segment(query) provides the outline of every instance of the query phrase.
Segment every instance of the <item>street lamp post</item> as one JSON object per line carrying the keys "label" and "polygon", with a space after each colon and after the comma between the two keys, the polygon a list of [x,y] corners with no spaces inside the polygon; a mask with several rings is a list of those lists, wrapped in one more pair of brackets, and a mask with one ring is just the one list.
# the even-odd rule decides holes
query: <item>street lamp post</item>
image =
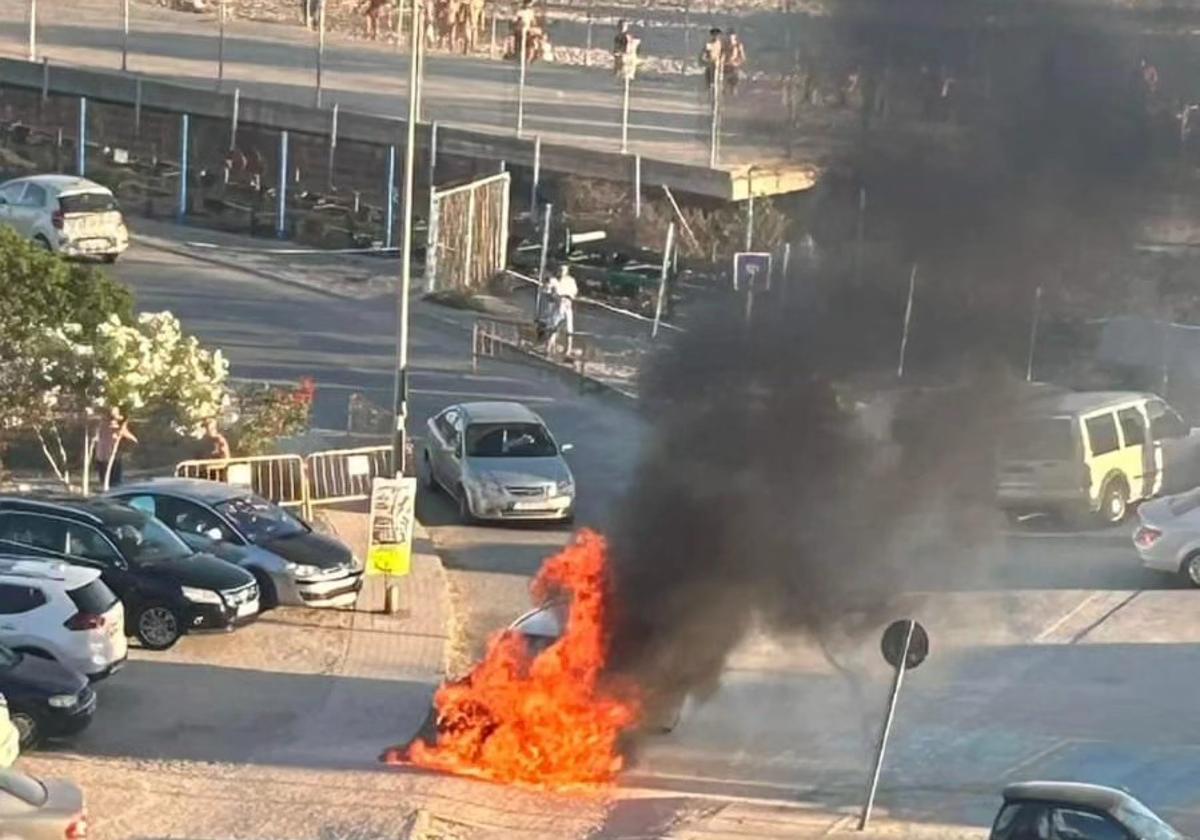
{"label": "street lamp post", "polygon": [[226,9],[225,0],[220,0],[218,7],[219,27],[218,62],[218,89],[223,84],[225,61],[225,37]]}
{"label": "street lamp post", "polygon": [[322,102],[323,66],[324,57],[326,21],[325,10],[325,2],[321,2],[318,9],[318,31],[316,65],[316,81],[315,106],[320,109]]}
{"label": "street lamp post", "polygon": [[412,30],[414,37],[410,51],[407,132],[403,178],[403,204],[401,220],[401,276],[397,294],[397,326],[396,373],[394,394],[395,424],[393,443],[393,462],[397,475],[403,475],[405,468],[408,379],[409,293],[411,278],[412,230],[416,127],[419,111],[419,84],[420,58],[424,39],[416,34],[422,32],[421,11],[422,3],[412,3]]}
{"label": "street lamp post", "polygon": [[123,10],[123,30],[122,51],[121,68],[122,72],[128,71],[128,55],[130,24],[130,5],[129,0],[123,0],[122,6]]}
{"label": "street lamp post", "polygon": [[37,0],[30,0],[29,9],[28,56],[29,61],[37,61],[37,56],[36,34],[37,24]]}
{"label": "street lamp post", "polygon": [[518,98],[517,103],[516,134],[518,138],[522,137],[524,125],[524,107],[527,61],[527,44],[528,26],[523,23],[521,27],[519,66]]}

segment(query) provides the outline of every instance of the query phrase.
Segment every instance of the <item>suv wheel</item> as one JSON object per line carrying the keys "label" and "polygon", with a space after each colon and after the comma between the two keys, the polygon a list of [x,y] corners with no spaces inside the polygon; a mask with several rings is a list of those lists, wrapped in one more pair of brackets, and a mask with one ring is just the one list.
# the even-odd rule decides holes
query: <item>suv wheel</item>
{"label": "suv wheel", "polygon": [[33,748],[41,741],[41,731],[37,719],[26,711],[12,711],[10,715],[10,720],[18,734],[18,742],[21,753]]}
{"label": "suv wheel", "polygon": [[274,586],[269,576],[265,573],[261,571],[256,570],[252,572],[258,586],[260,603],[260,612],[264,612],[278,606],[278,597]]}
{"label": "suv wheel", "polygon": [[152,603],[142,607],[137,611],[134,622],[134,629],[137,640],[146,648],[152,650],[164,650],[173,646],[182,634],[182,624],[177,614],[169,607],[160,603]]}
{"label": "suv wheel", "polygon": [[1181,567],[1182,576],[1187,583],[1193,587],[1200,587],[1200,552],[1195,552],[1186,557]]}
{"label": "suv wheel", "polygon": [[1126,483],[1123,478],[1116,477],[1107,482],[1101,494],[1100,518],[1105,524],[1114,525],[1119,524],[1124,521],[1128,513],[1129,503],[1129,491]]}

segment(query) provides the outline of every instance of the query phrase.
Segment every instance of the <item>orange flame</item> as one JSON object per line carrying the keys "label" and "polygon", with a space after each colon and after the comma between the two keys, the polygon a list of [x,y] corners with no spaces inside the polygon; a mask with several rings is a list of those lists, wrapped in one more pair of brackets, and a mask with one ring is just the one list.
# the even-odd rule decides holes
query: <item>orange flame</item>
{"label": "orange flame", "polygon": [[636,724],[641,710],[631,686],[620,686],[602,678],[607,653],[605,617],[609,587],[605,540],[599,534],[584,530],[561,552],[545,561],[531,588],[536,602],[562,596],[570,598],[567,622],[561,639],[533,658],[519,633],[503,632],[491,638],[485,658],[462,680],[442,684],[434,697],[439,729],[435,743],[414,742],[405,758],[418,766],[508,783],[557,789],[599,785],[611,782],[624,763],[618,748],[618,735]]}

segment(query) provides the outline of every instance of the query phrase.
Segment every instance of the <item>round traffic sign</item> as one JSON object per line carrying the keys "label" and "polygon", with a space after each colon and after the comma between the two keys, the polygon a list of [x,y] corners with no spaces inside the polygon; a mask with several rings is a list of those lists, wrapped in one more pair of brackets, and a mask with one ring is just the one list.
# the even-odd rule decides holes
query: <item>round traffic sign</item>
{"label": "round traffic sign", "polygon": [[910,622],[912,627],[905,664],[906,669],[916,668],[927,657],[929,650],[929,639],[924,627],[912,619],[896,620],[887,627],[882,636],[881,648],[884,659],[894,667],[898,667],[904,651],[906,637],[908,636]]}

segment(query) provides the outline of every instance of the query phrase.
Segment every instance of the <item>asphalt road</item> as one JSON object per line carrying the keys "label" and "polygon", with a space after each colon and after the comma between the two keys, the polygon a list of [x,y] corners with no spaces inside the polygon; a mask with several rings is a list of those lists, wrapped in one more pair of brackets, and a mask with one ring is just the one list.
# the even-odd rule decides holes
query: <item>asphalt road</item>
{"label": "asphalt road", "polygon": [[[982,825],[995,807],[995,791],[1005,782],[1037,775],[1126,784],[1189,830],[1200,829],[1200,800],[1191,781],[1200,758],[1200,741],[1190,727],[1200,625],[1193,617],[1194,592],[1179,590],[1176,580],[1140,569],[1129,546],[1127,528],[1067,533],[1046,522],[1032,522],[1004,535],[985,562],[992,572],[965,589],[902,597],[895,616],[915,615],[929,626],[935,653],[907,682],[881,793],[881,807],[897,816]],[[845,808],[858,801],[889,679],[872,637],[834,641],[835,669],[805,640],[751,639],[731,664],[720,690],[708,702],[689,704],[677,732],[644,742],[625,784],[661,791],[790,802],[800,798]],[[394,316],[388,296],[343,300],[136,246],[115,269],[147,309],[172,308],[188,327],[229,354],[235,376],[291,380],[311,374],[318,386],[317,424],[337,428],[344,422],[347,391],[363,389],[385,404],[391,389]],[[572,460],[581,491],[579,522],[603,528],[612,521],[646,427],[629,406],[578,393],[573,386],[525,365],[486,361],[474,372],[466,355],[468,315],[419,303],[413,308],[413,429],[444,403],[473,398],[521,399],[540,411],[562,439],[577,444]],[[420,500],[420,514],[443,551],[476,643],[525,608],[527,577],[568,532],[542,527],[460,527],[445,500],[425,495]]]}

